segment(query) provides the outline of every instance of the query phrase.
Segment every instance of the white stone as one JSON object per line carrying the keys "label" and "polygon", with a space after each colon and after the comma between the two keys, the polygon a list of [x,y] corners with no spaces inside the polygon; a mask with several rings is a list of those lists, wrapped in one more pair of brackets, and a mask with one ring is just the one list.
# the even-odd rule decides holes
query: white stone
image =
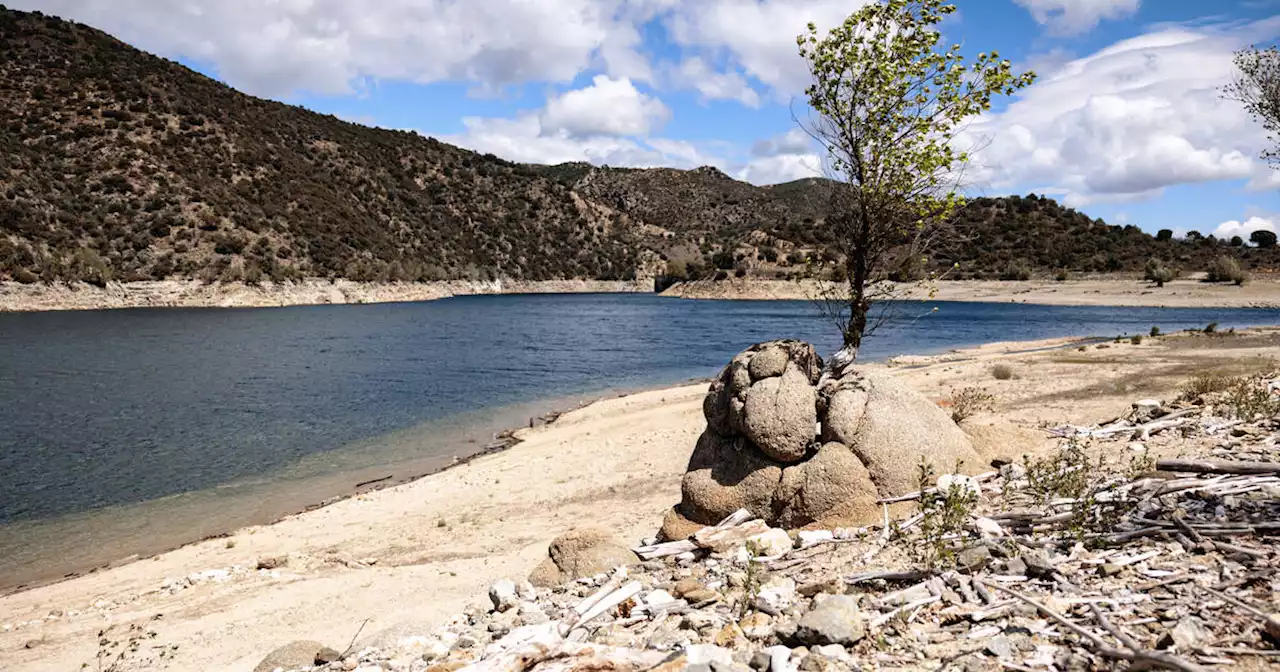
{"label": "white stone", "polygon": [[755,600],[755,604],[763,611],[777,613],[781,612],[794,603],[796,592],[796,586],[795,581],[787,577],[774,577],[762,585]]}
{"label": "white stone", "polygon": [[785,530],[771,528],[765,532],[751,537],[746,541],[756,544],[758,555],[769,557],[776,557],[784,555],[790,552],[794,545],[792,540]]}
{"label": "white stone", "polygon": [[734,662],[732,654],[729,650],[715,645],[700,644],[688,646],[685,650],[687,665],[711,664],[715,663],[726,666],[733,666]]}
{"label": "white stone", "polygon": [[494,611],[504,612],[517,606],[518,600],[516,585],[510,579],[501,579],[492,584],[489,590],[489,597],[494,606]]}
{"label": "white stone", "polygon": [[939,492],[944,494],[954,488],[958,488],[969,491],[976,497],[981,497],[981,486],[974,478],[961,474],[944,474],[937,479],[937,488]]}
{"label": "white stone", "polygon": [[829,644],[812,648],[813,652],[825,657],[838,660],[843,660],[849,658],[848,652],[843,646],[836,644]]}
{"label": "white stone", "polygon": [[518,597],[522,600],[529,601],[537,599],[537,592],[535,587],[527,580],[522,580],[516,585]]}
{"label": "white stone", "polygon": [[990,518],[982,517],[974,518],[974,526],[983,537],[1000,537],[1004,536],[1004,529],[1000,524]]}
{"label": "white stone", "polygon": [[764,649],[770,656],[770,663],[769,672],[795,672],[796,668],[789,663],[792,652],[790,648],[781,645],[777,645]]}
{"label": "white stone", "polygon": [[1143,443],[1139,442],[1132,442],[1128,444],[1128,449],[1134,452],[1146,452],[1146,447]]}
{"label": "white stone", "polygon": [[644,603],[651,607],[656,607],[673,603],[677,600],[668,591],[657,589],[648,593],[643,599]]}

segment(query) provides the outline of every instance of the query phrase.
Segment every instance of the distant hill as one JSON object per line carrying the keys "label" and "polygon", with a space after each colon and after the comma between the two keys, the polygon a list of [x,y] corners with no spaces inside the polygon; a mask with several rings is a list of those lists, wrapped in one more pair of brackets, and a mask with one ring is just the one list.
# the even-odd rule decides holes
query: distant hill
{"label": "distant hill", "polygon": [[[300,108],[249,97],[173,62],[141,52],[95,29],[35,13],[0,10],[0,278],[25,282],[82,280],[96,283],[177,277],[221,281],[289,280],[310,277],[367,280],[630,278],[676,271],[707,276],[718,271],[786,277],[809,256],[831,253],[822,219],[831,184],[818,178],[759,188],[707,167],[693,170],[597,168],[588,164],[525,165],[475,153],[411,133],[364,127]],[[965,277],[997,277],[1013,266],[1038,271],[1136,271],[1153,255],[1194,271],[1222,252],[1238,255],[1251,267],[1278,267],[1276,250],[1230,248],[1211,242],[1158,241],[1134,227],[1111,227],[1045,199],[1016,197],[974,200],[959,216],[964,241],[942,252],[934,264],[959,263]]]}

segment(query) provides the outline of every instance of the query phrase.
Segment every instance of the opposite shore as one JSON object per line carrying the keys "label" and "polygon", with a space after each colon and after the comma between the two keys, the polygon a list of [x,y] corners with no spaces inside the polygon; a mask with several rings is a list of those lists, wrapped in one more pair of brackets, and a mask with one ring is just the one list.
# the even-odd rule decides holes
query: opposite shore
{"label": "opposite shore", "polygon": [[[267,525],[251,527],[142,560],[0,598],[0,657],[13,670],[72,669],[95,662],[101,628],[139,623],[154,634],[155,645],[180,644],[172,663],[176,669],[245,670],[283,642],[301,639],[345,643],[362,630],[366,640],[378,632],[424,633],[483,596],[486,587],[499,578],[523,578],[545,555],[549,540],[570,528],[594,524],[615,532],[619,540],[630,544],[655,532],[665,510],[680,499],[680,479],[704,422],[702,410],[705,383],[650,391],[598,402],[563,415],[556,423],[516,432],[522,442],[507,450],[401,485],[359,495]],[[1262,328],[1225,335],[1186,333],[1134,342],[1092,344],[1068,337],[1031,343],[997,343],[934,356],[903,358],[866,367],[884,370],[943,405],[957,389],[979,386],[994,396],[995,409],[966,421],[964,427],[1003,455],[1034,453],[1047,447],[1043,427],[1100,423],[1123,413],[1136,398],[1171,398],[1188,376],[1205,371],[1233,375],[1276,370],[1280,329]],[[997,362],[1013,371],[1013,377],[992,377]]]}
{"label": "opposite shore", "polygon": [[[0,281],[0,312],[27,312],[155,307],[279,307],[283,306],[414,302],[473,295],[567,293],[653,293],[653,278],[632,280],[558,280],[536,281],[508,280],[476,281],[463,280],[422,283],[378,283],[315,279],[291,283],[249,285],[242,283],[210,284],[195,280],[172,280],[109,284],[103,288],[83,283],[27,284]],[[1193,278],[1176,280],[1160,288],[1136,278],[1106,277],[1064,281],[1034,280],[1025,281],[959,280],[906,287],[903,299],[927,301],[981,302],[1076,306],[1280,308],[1280,280],[1264,276],[1242,286],[1205,283]],[[661,296],[688,299],[721,300],[808,300],[818,295],[819,285],[813,281],[749,279],[686,281],[667,288]]]}

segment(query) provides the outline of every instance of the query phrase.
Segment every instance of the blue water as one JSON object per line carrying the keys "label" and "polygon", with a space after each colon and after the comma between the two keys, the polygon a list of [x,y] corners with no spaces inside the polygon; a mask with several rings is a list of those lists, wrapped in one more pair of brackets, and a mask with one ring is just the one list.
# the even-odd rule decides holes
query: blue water
{"label": "blue water", "polygon": [[[310,459],[313,473],[376,466],[378,437],[432,423],[452,423],[455,428],[493,416],[499,410],[536,400],[666,384],[712,375],[735,353],[753,343],[783,336],[811,340],[825,355],[839,345],[837,333],[808,302],[689,301],[648,295],[524,295],[458,298],[419,303],[250,309],[155,309],[0,315],[0,559],[10,554],[3,527],[139,503],[282,473]],[[1154,324],[1166,332],[1218,321],[1223,328],[1280,322],[1276,310],[1055,307],[1006,304],[912,303],[865,345],[863,358],[932,353],[982,342],[1147,332]],[[419,437],[400,453],[442,456],[468,449],[441,432],[439,442]],[[330,458],[363,441],[360,460]]]}

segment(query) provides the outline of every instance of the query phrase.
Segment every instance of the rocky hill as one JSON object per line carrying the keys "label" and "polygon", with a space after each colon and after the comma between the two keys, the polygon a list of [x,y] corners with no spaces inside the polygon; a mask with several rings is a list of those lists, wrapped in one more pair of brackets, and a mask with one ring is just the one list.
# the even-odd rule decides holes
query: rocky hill
{"label": "rocky hill", "polygon": [[[369,128],[281,103],[252,98],[170,61],[146,54],[92,28],[36,13],[0,11],[0,281],[131,281],[184,278],[218,281],[294,280],[311,277],[374,281],[467,279],[625,279],[670,273],[689,276],[728,274],[787,277],[812,257],[833,255],[822,219],[831,184],[819,178],[760,188],[731,178],[712,167],[693,170],[598,168],[587,164],[521,165],[458,148],[414,133]],[[1235,249],[1212,240],[1193,242],[1157,240],[1134,227],[1111,227],[1043,198],[978,199],[959,216],[963,241],[939,255],[937,265],[959,262],[966,277],[993,277],[1020,270],[1133,271],[1153,255],[1195,271],[1223,251],[1241,256],[1250,268],[1278,267],[1276,250]]]}

